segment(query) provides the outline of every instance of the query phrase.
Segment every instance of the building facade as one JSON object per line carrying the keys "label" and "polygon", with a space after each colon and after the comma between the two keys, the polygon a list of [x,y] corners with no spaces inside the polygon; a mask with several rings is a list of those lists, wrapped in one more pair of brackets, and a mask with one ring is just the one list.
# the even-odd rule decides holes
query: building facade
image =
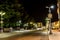
{"label": "building facade", "polygon": [[60,27],[60,0],[58,0],[57,5],[58,9],[57,7],[58,18],[59,24],[59,29]]}

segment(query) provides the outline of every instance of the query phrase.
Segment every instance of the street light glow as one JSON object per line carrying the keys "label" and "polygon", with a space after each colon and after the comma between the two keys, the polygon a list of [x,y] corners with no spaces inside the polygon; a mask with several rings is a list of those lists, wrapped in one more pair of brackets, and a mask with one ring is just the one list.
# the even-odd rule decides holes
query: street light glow
{"label": "street light glow", "polygon": [[0,15],[5,15],[5,11],[4,13],[2,12],[0,12]]}
{"label": "street light glow", "polygon": [[5,13],[1,14],[4,15],[5,15]]}
{"label": "street light glow", "polygon": [[3,12],[0,12],[0,16],[2,13]]}
{"label": "street light glow", "polygon": [[49,7],[53,9],[55,7],[53,5]]}
{"label": "street light glow", "polygon": [[46,6],[46,8],[52,8],[53,10],[54,6],[53,4],[52,6],[48,7],[50,6]]}

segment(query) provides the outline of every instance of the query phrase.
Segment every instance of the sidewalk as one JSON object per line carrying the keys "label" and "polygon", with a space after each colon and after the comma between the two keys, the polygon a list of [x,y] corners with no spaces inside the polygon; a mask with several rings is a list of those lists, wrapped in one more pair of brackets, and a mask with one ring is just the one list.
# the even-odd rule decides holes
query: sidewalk
{"label": "sidewalk", "polygon": [[15,35],[22,34],[22,32],[17,33],[19,32],[10,32],[8,33],[0,33],[0,38],[5,38],[10,37]]}
{"label": "sidewalk", "polygon": [[4,38],[9,37],[14,35],[16,34],[8,33],[0,33],[0,38]]}
{"label": "sidewalk", "polygon": [[49,35],[49,40],[60,40],[60,32],[53,32],[53,34],[51,35]]}
{"label": "sidewalk", "polygon": [[15,31],[7,33],[0,33],[0,38],[4,38],[11,37],[12,36],[21,34],[31,32],[35,30],[22,30],[20,31]]}

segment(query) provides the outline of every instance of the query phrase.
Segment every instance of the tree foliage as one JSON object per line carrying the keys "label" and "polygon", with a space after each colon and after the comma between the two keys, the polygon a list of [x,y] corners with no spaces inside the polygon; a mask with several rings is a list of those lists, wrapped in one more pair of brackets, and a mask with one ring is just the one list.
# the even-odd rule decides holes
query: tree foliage
{"label": "tree foliage", "polygon": [[[31,20],[30,16],[32,15],[28,15],[24,9],[23,4],[19,3],[18,0],[3,0],[1,1],[0,2],[0,11],[2,11],[6,13],[3,17],[4,18],[3,22],[4,20],[4,26],[8,27],[12,26],[12,27],[17,26],[15,25],[19,23],[15,23],[20,20],[22,21],[21,27],[22,25],[23,27],[24,23],[31,21]],[[33,19],[33,18],[32,17],[32,19]]]}
{"label": "tree foliage", "polygon": [[11,26],[17,22],[17,21],[21,20],[21,16],[23,16],[24,10],[24,8],[22,4],[14,2],[17,0],[14,1],[10,0],[12,1],[8,0],[2,0],[1,2],[0,0],[1,5],[0,3],[0,11],[4,11],[6,14],[2,17],[4,18],[3,22],[4,20],[4,25],[7,26]]}

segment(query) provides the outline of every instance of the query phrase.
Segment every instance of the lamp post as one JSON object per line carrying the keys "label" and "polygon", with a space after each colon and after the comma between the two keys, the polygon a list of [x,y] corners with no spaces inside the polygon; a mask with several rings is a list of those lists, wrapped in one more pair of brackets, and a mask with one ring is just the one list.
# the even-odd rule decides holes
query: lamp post
{"label": "lamp post", "polygon": [[[52,19],[51,9],[54,8],[54,6],[50,6],[50,7],[46,6],[46,8],[50,9],[48,11],[49,11],[48,17],[47,17],[47,20],[49,21],[48,28],[49,28],[49,34],[52,34],[52,24],[51,24],[51,19]],[[49,19],[49,20],[48,19]]]}
{"label": "lamp post", "polygon": [[1,32],[3,32],[3,15],[5,15],[5,13],[1,12],[0,11],[1,19],[1,23],[0,21],[1,25]]}

